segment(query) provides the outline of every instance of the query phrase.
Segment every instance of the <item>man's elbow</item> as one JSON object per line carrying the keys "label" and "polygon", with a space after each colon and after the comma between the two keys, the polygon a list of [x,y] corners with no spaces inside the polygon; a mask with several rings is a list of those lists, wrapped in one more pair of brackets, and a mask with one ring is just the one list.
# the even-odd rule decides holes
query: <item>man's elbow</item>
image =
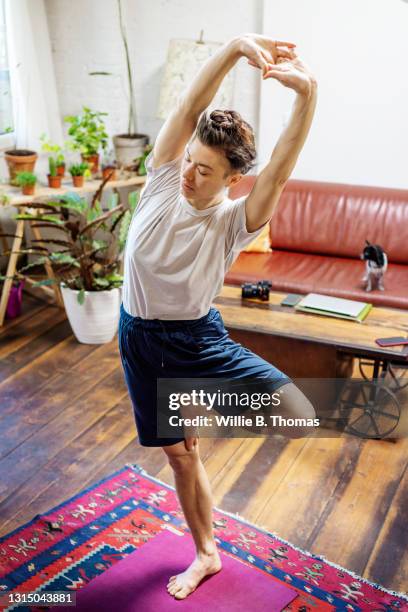
{"label": "man's elbow", "polygon": [[282,164],[274,168],[273,176],[276,187],[282,189],[286,184],[290,178],[291,175],[294,168],[295,162],[292,162],[289,158],[282,163]]}
{"label": "man's elbow", "polygon": [[276,180],[275,179],[276,186],[278,190],[282,191],[288,181],[290,177],[291,176],[287,174],[283,174],[279,176],[278,176]]}
{"label": "man's elbow", "polygon": [[269,190],[274,193],[281,191],[288,181],[290,177],[292,169],[287,167],[284,163],[281,167],[276,167],[267,168],[264,170],[266,177]]}

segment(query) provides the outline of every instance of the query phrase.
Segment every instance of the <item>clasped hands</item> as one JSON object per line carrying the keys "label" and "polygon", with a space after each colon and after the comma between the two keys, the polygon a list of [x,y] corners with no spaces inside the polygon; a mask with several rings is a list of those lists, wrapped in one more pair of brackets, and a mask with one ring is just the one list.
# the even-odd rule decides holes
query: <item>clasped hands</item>
{"label": "clasped hands", "polygon": [[240,55],[247,58],[249,64],[254,67],[262,70],[262,79],[274,78],[287,87],[291,88],[299,94],[308,96],[316,85],[316,80],[310,70],[298,56],[295,50],[296,44],[286,41],[273,40],[265,36],[257,34],[244,34],[237,39]]}

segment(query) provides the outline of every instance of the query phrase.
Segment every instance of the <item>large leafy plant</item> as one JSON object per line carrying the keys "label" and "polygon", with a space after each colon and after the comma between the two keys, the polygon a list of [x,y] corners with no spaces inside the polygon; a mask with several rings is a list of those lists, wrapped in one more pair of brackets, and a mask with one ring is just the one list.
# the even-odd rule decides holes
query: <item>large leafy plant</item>
{"label": "large leafy plant", "polygon": [[92,111],[89,107],[83,106],[83,111],[82,115],[71,115],[64,117],[64,121],[69,123],[68,135],[71,136],[72,140],[68,140],[67,145],[72,149],[78,151],[86,156],[97,154],[100,148],[106,150],[108,142],[108,136],[103,118],[109,113],[96,111]]}
{"label": "large leafy plant", "polygon": [[[39,240],[32,240],[32,247],[19,250],[18,255],[30,253],[35,255],[36,260],[18,269],[12,279],[21,280],[30,268],[50,262],[56,279],[46,279],[35,282],[33,286],[46,285],[63,282],[67,287],[78,291],[78,303],[83,304],[85,297],[85,291],[94,291],[109,290],[122,285],[123,277],[119,272],[123,253],[132,216],[138,202],[139,192],[132,192],[128,198],[128,207],[119,202],[118,195],[112,194],[107,209],[103,210],[101,204],[101,198],[106,181],[105,179],[90,203],[75,193],[67,194],[54,201],[30,203],[29,209],[38,209],[31,213],[19,214],[14,218],[31,220],[33,227],[44,228],[52,228],[61,234],[56,238],[43,238]],[[56,245],[60,247],[58,251],[54,250]],[[0,234],[0,236],[10,236],[10,234]],[[3,280],[8,277],[0,275]]]}

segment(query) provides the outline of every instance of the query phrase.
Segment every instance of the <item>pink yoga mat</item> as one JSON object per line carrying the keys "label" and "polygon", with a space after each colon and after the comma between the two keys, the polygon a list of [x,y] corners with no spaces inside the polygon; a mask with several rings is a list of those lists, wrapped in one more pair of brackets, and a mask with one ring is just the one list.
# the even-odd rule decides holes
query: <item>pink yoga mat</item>
{"label": "pink yoga mat", "polygon": [[66,607],[57,609],[78,612],[111,612],[115,609],[119,612],[150,612],[179,610],[193,612],[208,610],[212,612],[247,612],[252,609],[261,612],[279,612],[297,597],[297,592],[256,568],[252,568],[228,555],[221,553],[223,568],[220,572],[204,580],[196,590],[184,600],[177,600],[167,592],[166,587],[170,576],[182,572],[194,558],[194,545],[190,535],[179,536],[165,530],[137,550],[94,579],[85,587],[77,591],[77,607]]}

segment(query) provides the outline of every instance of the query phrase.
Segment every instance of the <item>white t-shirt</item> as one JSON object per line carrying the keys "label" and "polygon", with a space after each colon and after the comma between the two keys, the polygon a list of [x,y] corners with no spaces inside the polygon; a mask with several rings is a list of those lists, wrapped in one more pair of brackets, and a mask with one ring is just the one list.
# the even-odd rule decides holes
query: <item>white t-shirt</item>
{"label": "white t-shirt", "polygon": [[147,180],[142,190],[138,204],[131,221],[124,254],[124,277],[122,300],[124,308],[129,314],[147,319],[190,320],[199,318],[207,314],[215,297],[222,288],[224,276],[242,249],[261,233],[264,226],[249,234],[246,229],[245,205],[246,195],[234,201],[227,198],[218,205],[202,210],[195,209],[181,193],[181,170],[182,156],[157,168],[152,168],[152,152],[146,159]]}

